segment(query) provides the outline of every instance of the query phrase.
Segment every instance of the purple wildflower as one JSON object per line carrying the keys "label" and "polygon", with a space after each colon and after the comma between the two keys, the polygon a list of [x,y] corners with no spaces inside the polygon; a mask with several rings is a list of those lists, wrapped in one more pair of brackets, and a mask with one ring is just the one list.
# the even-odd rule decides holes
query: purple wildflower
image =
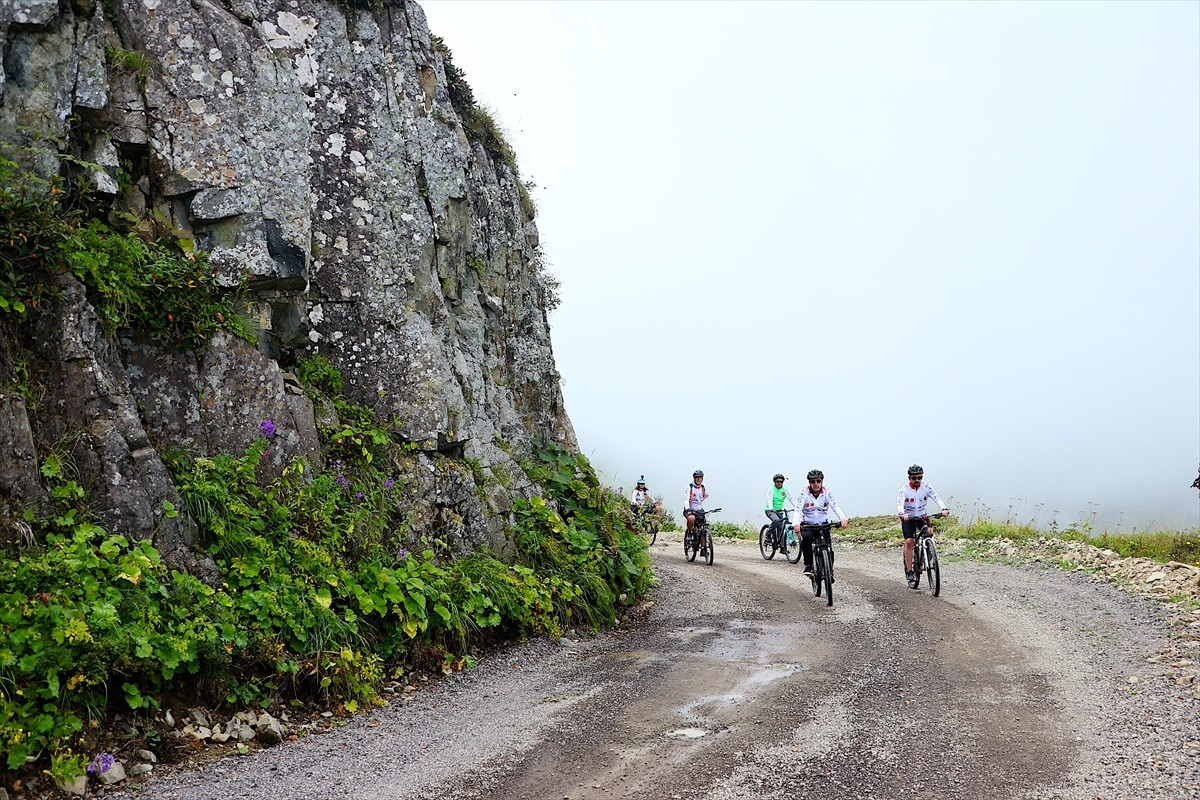
{"label": "purple wildflower", "polygon": [[264,419],[259,427],[260,436],[264,438],[270,439],[274,437],[276,433],[275,425],[271,419]]}
{"label": "purple wildflower", "polygon": [[363,493],[360,491],[355,494],[355,499],[360,500],[364,499],[363,498]]}
{"label": "purple wildflower", "polygon": [[406,559],[408,555],[408,551],[404,548],[400,548],[398,552],[398,559],[402,560]]}
{"label": "purple wildflower", "polygon": [[383,488],[386,490],[390,490],[394,486],[395,482],[393,479],[389,478],[383,481]]}
{"label": "purple wildflower", "polygon": [[340,473],[336,480],[337,483],[344,488],[349,486],[350,484],[349,480],[343,475]]}
{"label": "purple wildflower", "polygon": [[113,754],[107,752],[103,752],[96,755],[87,768],[88,774],[101,774],[105,773],[112,767],[115,762],[115,758]]}

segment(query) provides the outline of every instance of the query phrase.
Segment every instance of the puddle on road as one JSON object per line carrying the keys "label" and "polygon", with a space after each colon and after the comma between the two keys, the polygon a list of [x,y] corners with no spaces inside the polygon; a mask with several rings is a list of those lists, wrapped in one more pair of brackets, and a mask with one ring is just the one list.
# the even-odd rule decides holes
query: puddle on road
{"label": "puddle on road", "polygon": [[670,738],[687,739],[697,739],[706,736],[707,732],[701,729],[695,728],[683,728],[667,732],[665,735]]}

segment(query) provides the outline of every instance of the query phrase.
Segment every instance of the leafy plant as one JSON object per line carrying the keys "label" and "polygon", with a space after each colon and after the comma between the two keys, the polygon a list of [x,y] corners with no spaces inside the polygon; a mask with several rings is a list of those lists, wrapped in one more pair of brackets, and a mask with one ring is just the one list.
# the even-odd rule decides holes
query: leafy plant
{"label": "leafy plant", "polygon": [[341,394],[344,385],[342,375],[329,359],[319,354],[301,358],[297,366],[297,378],[306,389],[334,396]]}
{"label": "leafy plant", "polygon": [[20,168],[16,162],[0,157],[0,313],[21,318],[39,309],[55,292],[54,276],[67,272],[84,284],[101,320],[109,330],[135,329],[194,345],[222,329],[247,339],[250,331],[225,295],[218,291],[213,273],[203,255],[192,254],[185,241],[149,242],[133,233],[121,233],[98,219],[87,219],[80,210],[66,207],[60,181],[46,181]]}

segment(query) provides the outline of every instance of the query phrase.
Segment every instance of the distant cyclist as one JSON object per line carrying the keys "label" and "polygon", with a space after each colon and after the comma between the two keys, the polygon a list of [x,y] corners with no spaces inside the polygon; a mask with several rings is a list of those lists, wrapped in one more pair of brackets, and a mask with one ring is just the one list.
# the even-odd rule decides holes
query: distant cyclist
{"label": "distant cyclist", "polygon": [[814,469],[807,473],[808,486],[798,499],[798,503],[801,513],[801,518],[793,524],[793,529],[802,536],[801,544],[804,563],[804,573],[811,576],[813,569],[812,530],[801,526],[820,526],[830,521],[830,511],[840,523],[840,527],[845,528],[849,519],[842,511],[830,492],[824,486],[824,476],[822,470]]}
{"label": "distant cyclist", "polygon": [[949,516],[949,510],[932,487],[923,483],[923,467],[913,464],[908,469],[908,482],[901,487],[898,496],[898,508],[904,540],[903,557],[907,579],[911,582],[915,577],[912,568],[915,537],[928,517],[927,503],[931,498],[940,508],[940,516]]}
{"label": "distant cyclist", "polygon": [[697,512],[703,511],[711,496],[708,490],[704,485],[704,473],[700,469],[693,472],[693,479],[687,488],[683,513],[686,521],[686,532],[690,533],[695,525]]}
{"label": "distant cyclist", "polygon": [[776,473],[773,478],[773,485],[768,491],[765,504],[765,514],[771,522],[771,534],[780,544],[780,550],[787,555],[786,538],[782,536],[783,510],[795,510],[795,504],[790,492],[784,485],[786,479],[784,475]]}
{"label": "distant cyclist", "polygon": [[658,504],[654,500],[647,488],[644,476],[640,476],[632,493],[630,501],[630,507],[638,524],[644,526],[647,516],[656,509]]}

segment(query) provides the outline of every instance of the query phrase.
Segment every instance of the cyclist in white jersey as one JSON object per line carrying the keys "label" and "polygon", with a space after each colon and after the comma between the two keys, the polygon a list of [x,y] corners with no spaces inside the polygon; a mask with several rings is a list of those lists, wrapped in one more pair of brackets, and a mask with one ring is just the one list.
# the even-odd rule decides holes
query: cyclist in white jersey
{"label": "cyclist in white jersey", "polygon": [[[690,533],[695,525],[697,511],[703,511],[711,496],[704,484],[704,473],[700,469],[693,472],[693,479],[685,494],[685,501],[683,513],[686,521],[686,533]],[[707,549],[703,546],[702,551]]]}
{"label": "cyclist in white jersey", "polygon": [[630,507],[639,525],[644,525],[646,517],[653,511],[657,511],[660,505],[655,501],[647,488],[644,476],[640,476],[632,493],[630,501]]}
{"label": "cyclist in white jersey", "polygon": [[812,531],[801,526],[824,525],[829,520],[831,510],[836,520],[840,521],[840,527],[845,528],[849,519],[842,511],[830,492],[823,486],[824,476],[822,470],[814,469],[807,474],[808,486],[797,499],[797,506],[800,511],[800,519],[793,524],[794,531],[802,536],[801,545],[804,563],[804,573],[811,576],[813,566]]}
{"label": "cyclist in white jersey", "polygon": [[908,469],[908,482],[901,487],[898,496],[898,508],[904,540],[903,557],[907,579],[911,583],[914,577],[912,568],[915,537],[928,516],[927,503],[931,498],[940,508],[939,516],[949,516],[949,510],[932,487],[923,483],[923,468],[919,465],[913,464]]}

